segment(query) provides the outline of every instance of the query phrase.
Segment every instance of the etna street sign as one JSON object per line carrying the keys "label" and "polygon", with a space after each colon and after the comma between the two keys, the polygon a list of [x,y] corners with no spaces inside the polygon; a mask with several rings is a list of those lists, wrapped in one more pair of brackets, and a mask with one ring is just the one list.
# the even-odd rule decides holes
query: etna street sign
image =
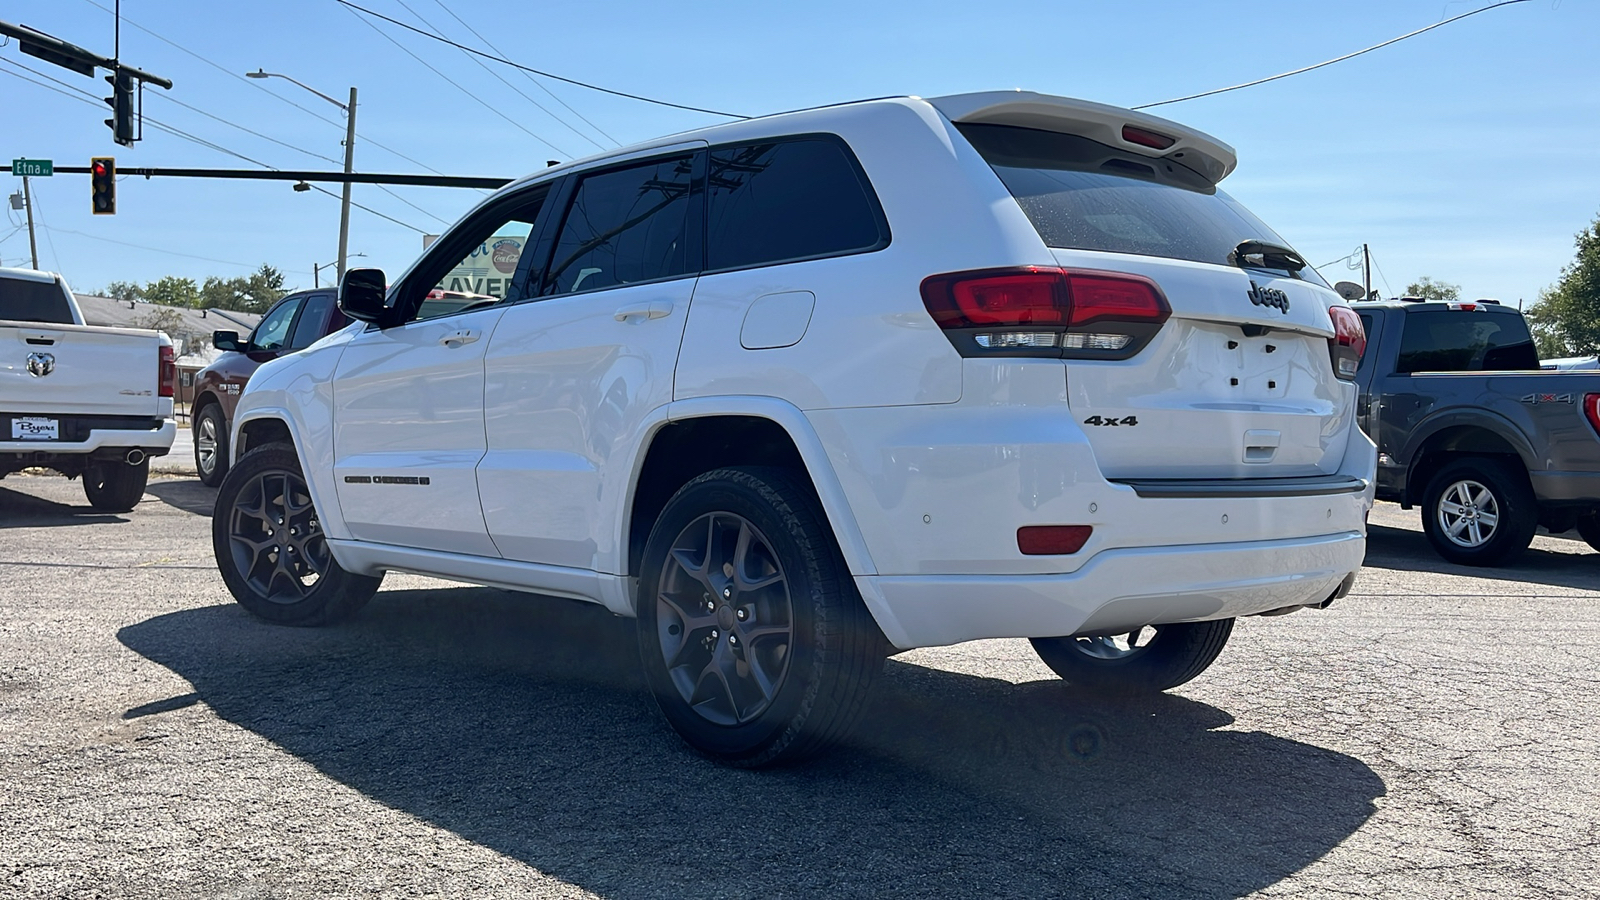
{"label": "etna street sign", "polygon": [[53,160],[32,160],[19,158],[12,161],[11,166],[11,175],[16,176],[24,176],[41,177],[53,175]]}

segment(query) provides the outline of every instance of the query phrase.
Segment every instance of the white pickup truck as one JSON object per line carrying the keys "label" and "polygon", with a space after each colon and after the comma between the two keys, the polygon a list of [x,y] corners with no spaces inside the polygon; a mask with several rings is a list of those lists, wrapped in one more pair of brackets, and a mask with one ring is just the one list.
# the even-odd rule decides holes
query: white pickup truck
{"label": "white pickup truck", "polygon": [[131,510],[144,493],[151,457],[168,454],[177,431],[173,417],[174,347],[169,337],[159,331],[86,325],[72,293],[60,275],[26,269],[0,268],[0,478],[31,467],[51,468],[70,478],[83,477],[86,498],[96,509],[118,512]]}

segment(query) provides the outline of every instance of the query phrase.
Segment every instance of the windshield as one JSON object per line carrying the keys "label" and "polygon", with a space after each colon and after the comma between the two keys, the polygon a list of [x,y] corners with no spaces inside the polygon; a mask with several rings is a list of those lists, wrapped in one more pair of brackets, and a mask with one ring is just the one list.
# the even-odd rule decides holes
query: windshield
{"label": "windshield", "polygon": [[[1170,160],[1138,156],[1079,136],[1004,125],[960,124],[956,126],[999,176],[1049,247],[1135,254],[1234,266],[1233,251],[1242,240],[1255,240],[1286,246],[1286,242],[1253,214],[1193,170]],[[1327,286],[1309,266],[1295,276]]]}
{"label": "windshield", "polygon": [[65,293],[55,281],[44,282],[22,279],[0,277],[0,320],[10,320],[51,324],[73,324],[72,312]]}

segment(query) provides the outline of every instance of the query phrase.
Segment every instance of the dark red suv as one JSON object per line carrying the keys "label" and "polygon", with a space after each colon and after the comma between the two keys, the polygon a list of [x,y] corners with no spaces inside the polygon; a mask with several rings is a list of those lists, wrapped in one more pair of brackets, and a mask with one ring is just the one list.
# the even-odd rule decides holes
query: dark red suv
{"label": "dark red suv", "polygon": [[335,289],[321,289],[292,293],[278,302],[263,318],[247,339],[241,340],[236,331],[215,331],[212,344],[225,353],[197,375],[192,413],[192,427],[196,467],[203,483],[217,487],[228,471],[228,444],[231,422],[238,398],[246,383],[259,366],[282,355],[303,349],[321,337],[345,327],[350,321],[337,309]]}

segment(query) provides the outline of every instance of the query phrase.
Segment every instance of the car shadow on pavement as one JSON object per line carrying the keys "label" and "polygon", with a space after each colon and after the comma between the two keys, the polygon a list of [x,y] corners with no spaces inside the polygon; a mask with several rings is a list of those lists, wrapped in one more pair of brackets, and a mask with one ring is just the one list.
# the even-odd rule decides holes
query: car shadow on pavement
{"label": "car shadow on pavement", "polygon": [[167,505],[185,512],[209,517],[213,512],[217,490],[206,486],[196,478],[152,478],[146,489],[146,494],[155,496]]}
{"label": "car shadow on pavement", "polygon": [[1367,551],[1363,566],[1370,567],[1512,581],[1578,590],[1600,590],[1600,556],[1590,553],[1563,553],[1531,548],[1508,567],[1475,567],[1453,564],[1440,557],[1421,531],[1369,524]]}
{"label": "car shadow on pavement", "polygon": [[657,716],[642,685],[631,623],[594,606],[476,588],[384,592],[350,624],[320,631],[261,624],[233,605],[166,614],[120,630],[122,644],[181,675],[220,718],[249,730],[380,803],[405,811],[586,890],[612,897],[745,896],[1238,896],[1272,885],[1325,855],[1365,823],[1386,785],[1367,765],[1349,756],[1262,732],[1220,730],[1234,720],[1223,710],[1171,694],[1122,704],[1077,698],[1058,682],[1015,684],[890,660],[856,735],[831,754],[798,767],[756,772],[727,769],[687,751]]}
{"label": "car shadow on pavement", "polygon": [[95,509],[84,499],[81,506],[64,504],[0,486],[0,529],[24,527],[28,528],[117,523],[130,521],[123,515],[107,513]]}

